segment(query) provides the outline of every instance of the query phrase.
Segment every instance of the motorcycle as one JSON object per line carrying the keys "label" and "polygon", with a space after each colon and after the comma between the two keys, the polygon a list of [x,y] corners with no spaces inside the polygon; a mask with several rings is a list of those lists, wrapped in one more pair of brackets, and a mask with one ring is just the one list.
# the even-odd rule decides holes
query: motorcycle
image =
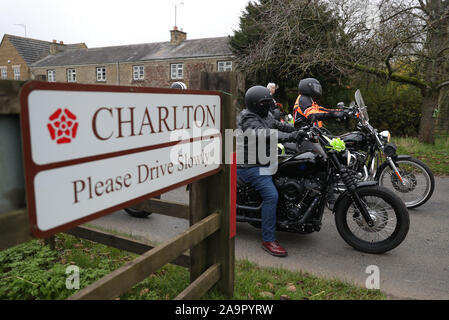
{"label": "motorcycle", "polygon": [[[308,234],[320,231],[329,188],[332,188],[331,180],[337,173],[345,184],[346,190],[340,194],[333,208],[337,230],[345,242],[357,250],[368,253],[379,254],[393,249],[402,243],[406,236],[409,229],[409,217],[407,209],[402,201],[390,191],[377,185],[376,181],[369,181],[357,182],[354,173],[346,167],[348,154],[339,144],[337,139],[329,140],[321,129],[312,127],[307,141],[313,148],[312,152],[279,155],[278,171],[273,176],[273,181],[278,191],[279,195],[277,210],[277,230],[303,234]],[[237,221],[249,223],[257,228],[261,227],[261,216],[262,200],[255,188],[237,178]]]}
{"label": "motorcycle", "polygon": [[[431,197],[433,193],[435,185],[434,175],[428,166],[421,161],[408,155],[398,155],[396,145],[390,142],[391,135],[389,131],[385,131],[379,132],[370,125],[367,109],[360,91],[358,89],[355,94],[355,102],[351,102],[349,108],[345,107],[343,103],[339,103],[339,107],[348,110],[349,114],[354,116],[357,120],[357,127],[358,131],[355,131],[338,136],[333,136],[329,133],[330,137],[340,138],[345,143],[346,147],[351,154],[350,159],[346,165],[357,174],[358,181],[367,181],[369,180],[378,181],[379,185],[387,188],[395,193],[405,203],[406,207],[410,209],[419,207],[428,201]],[[335,190],[340,192],[344,190],[344,185],[340,182]],[[290,145],[286,150],[291,153],[295,152]]]}

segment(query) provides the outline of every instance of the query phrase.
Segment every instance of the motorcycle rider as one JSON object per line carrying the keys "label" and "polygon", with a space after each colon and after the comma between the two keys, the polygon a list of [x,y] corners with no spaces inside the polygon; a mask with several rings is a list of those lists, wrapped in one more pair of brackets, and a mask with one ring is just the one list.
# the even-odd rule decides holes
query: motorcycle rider
{"label": "motorcycle rider", "polygon": [[[322,127],[322,120],[333,119],[345,119],[348,117],[348,113],[342,109],[327,109],[318,105],[316,101],[318,101],[322,95],[322,87],[319,81],[314,78],[308,78],[300,80],[298,87],[299,94],[294,105],[294,125],[299,127],[303,124],[313,124]],[[330,187],[328,195],[328,208],[332,210],[336,200],[333,190],[333,187]],[[303,146],[304,150],[308,148],[307,145]]]}
{"label": "motorcycle rider", "polygon": [[296,125],[303,123],[312,123],[317,124],[320,128],[322,125],[322,120],[331,119],[344,119],[347,117],[347,113],[342,109],[327,109],[318,105],[317,102],[322,95],[322,87],[319,81],[314,78],[308,78],[300,80],[298,87],[299,94],[297,98],[293,109],[294,111],[293,118]]}
{"label": "motorcycle rider", "polygon": [[274,102],[270,108],[270,111],[276,120],[283,122],[285,121],[281,118],[285,115],[282,104],[277,102],[274,98],[275,91],[278,89],[278,85],[272,82],[271,82],[267,84],[267,88],[270,92],[270,93],[273,98],[273,102]]}
{"label": "motorcycle rider", "polygon": [[[278,198],[278,193],[270,175],[261,175],[260,168],[263,167],[258,158],[255,164],[248,164],[248,147],[252,147],[257,148],[257,144],[249,146],[248,140],[244,138],[244,147],[243,145],[245,164],[238,164],[237,174],[239,179],[254,186],[259,193],[263,200],[261,216],[262,220],[262,248],[272,255],[282,257],[286,256],[287,252],[278,242],[275,237],[276,223],[276,214]],[[249,129],[254,130],[257,138],[263,137],[268,140],[270,137],[270,129],[278,129],[278,142],[293,141],[297,141],[300,137],[307,136],[307,133],[296,129],[291,124],[284,124],[274,119],[273,115],[269,112],[270,108],[274,102],[269,90],[265,87],[261,86],[253,86],[245,93],[245,101],[246,109],[241,112],[238,127],[244,132]]]}

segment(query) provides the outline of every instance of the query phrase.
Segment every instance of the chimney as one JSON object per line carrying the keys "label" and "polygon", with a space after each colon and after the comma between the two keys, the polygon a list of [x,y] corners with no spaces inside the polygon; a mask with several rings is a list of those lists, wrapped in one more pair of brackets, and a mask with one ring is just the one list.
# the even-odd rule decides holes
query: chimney
{"label": "chimney", "polygon": [[182,41],[186,40],[187,35],[188,34],[184,32],[179,30],[177,26],[174,26],[173,30],[170,30],[171,38],[170,43],[176,45],[180,44]]}
{"label": "chimney", "polygon": [[58,43],[57,45],[57,40],[53,40],[53,41],[50,45],[50,54],[53,55],[57,54],[59,52]]}
{"label": "chimney", "polygon": [[58,42],[62,45],[65,43],[62,41]]}

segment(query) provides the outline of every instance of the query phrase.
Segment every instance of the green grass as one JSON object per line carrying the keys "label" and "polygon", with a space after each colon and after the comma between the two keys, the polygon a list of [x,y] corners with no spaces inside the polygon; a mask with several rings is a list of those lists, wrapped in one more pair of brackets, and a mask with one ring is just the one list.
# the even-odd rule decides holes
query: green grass
{"label": "green grass", "polygon": [[393,141],[398,147],[398,154],[407,154],[417,158],[428,165],[435,175],[449,176],[449,137],[442,137],[437,137],[434,145],[420,143],[417,138],[408,137],[402,138],[394,138]]}
{"label": "green grass", "polygon": [[[77,290],[67,290],[65,284],[67,276],[65,272],[67,266],[76,264],[80,269],[80,287],[83,288],[99,279],[128,262],[134,259],[136,255],[64,234],[57,234],[55,250],[51,250],[42,240],[34,240],[0,252],[0,299],[26,299],[30,300],[53,299],[65,299],[74,294]],[[276,268],[263,268],[246,260],[236,261],[235,276],[235,293],[233,299],[243,300],[276,299],[305,299],[309,300],[334,299],[386,299],[385,295],[378,290],[369,290],[337,280],[319,278],[306,273],[294,272]],[[122,295],[119,299],[139,300],[146,299],[174,299],[189,283],[189,271],[185,268],[168,264],[138,284],[127,293]],[[212,288],[203,298],[212,300],[227,299],[216,288]]]}
{"label": "green grass", "polygon": [[[356,286],[350,284],[336,279],[327,279],[314,276],[307,273],[290,271],[279,268],[271,268],[261,267],[253,263],[246,260],[240,260],[236,262],[235,277],[235,291],[233,299],[242,300],[269,300],[273,299],[298,300],[373,300],[386,299],[386,296],[378,290],[370,290]],[[203,299],[225,299],[216,289],[212,289]]]}

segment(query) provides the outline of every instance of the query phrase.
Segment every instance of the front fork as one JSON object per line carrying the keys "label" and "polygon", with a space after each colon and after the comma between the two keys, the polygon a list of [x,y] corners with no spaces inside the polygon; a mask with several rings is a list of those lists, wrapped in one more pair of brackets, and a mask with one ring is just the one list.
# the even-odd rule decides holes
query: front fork
{"label": "front fork", "polygon": [[405,183],[401,175],[400,174],[398,169],[391,157],[386,157],[386,159],[389,164],[391,168],[394,172],[403,186],[405,185]]}
{"label": "front fork", "polygon": [[336,155],[335,151],[329,152],[331,161],[334,165],[338,171],[341,179],[345,185],[346,188],[356,207],[363,217],[369,227],[373,227],[374,223],[365,204],[363,202],[357,192],[357,186],[353,175],[350,174],[346,167],[342,166],[339,161]]}
{"label": "front fork", "polygon": [[[392,158],[390,157],[386,157],[386,161],[403,186],[405,185],[405,183],[399,171]],[[371,160],[369,172],[369,177],[374,180],[377,173],[377,169],[375,169],[375,163],[378,158],[377,156],[373,156]],[[365,170],[366,172],[366,168],[365,166]]]}

